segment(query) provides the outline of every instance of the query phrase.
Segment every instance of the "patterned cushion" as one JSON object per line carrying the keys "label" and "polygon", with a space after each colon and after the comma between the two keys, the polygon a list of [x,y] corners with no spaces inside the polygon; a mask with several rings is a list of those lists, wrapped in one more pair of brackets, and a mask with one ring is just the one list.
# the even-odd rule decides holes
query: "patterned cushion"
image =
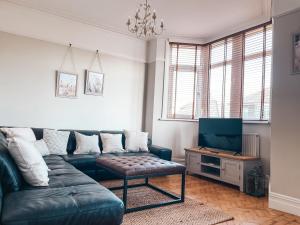
{"label": "patterned cushion", "polygon": [[50,154],[62,155],[66,155],[67,153],[66,148],[67,150],[67,145],[70,133],[69,131],[59,131],[55,130],[45,129],[44,130],[43,138],[48,147]]}

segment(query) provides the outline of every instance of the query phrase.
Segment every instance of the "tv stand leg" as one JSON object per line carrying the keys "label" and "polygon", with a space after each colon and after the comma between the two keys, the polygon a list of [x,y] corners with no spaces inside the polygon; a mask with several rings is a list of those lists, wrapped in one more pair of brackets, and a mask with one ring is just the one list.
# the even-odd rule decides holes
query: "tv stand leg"
{"label": "tv stand leg", "polygon": [[240,192],[244,192],[244,187],[243,186],[245,185],[240,185],[239,190],[240,188]]}

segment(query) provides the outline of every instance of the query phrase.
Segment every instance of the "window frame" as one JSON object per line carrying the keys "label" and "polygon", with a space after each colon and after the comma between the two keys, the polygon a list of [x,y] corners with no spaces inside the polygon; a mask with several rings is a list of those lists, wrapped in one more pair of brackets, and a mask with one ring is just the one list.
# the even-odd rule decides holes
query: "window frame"
{"label": "window frame", "polygon": [[[242,70],[244,75],[244,65],[247,58],[251,58],[256,57],[251,55],[246,57],[244,53],[245,49],[245,34],[248,32],[253,31],[259,28],[263,28],[264,32],[263,34],[264,38],[264,43],[263,41],[264,48],[263,53],[263,63],[264,67],[262,76],[264,76],[265,72],[266,57],[272,55],[272,49],[267,51],[265,47],[266,43],[266,31],[268,26],[273,24],[271,20],[267,22],[250,28],[207,43],[203,44],[198,44],[177,42],[173,42],[166,41],[165,58],[165,62],[163,92],[163,100],[162,107],[161,116],[160,120],[165,121],[190,121],[188,122],[198,121],[199,115],[196,114],[197,107],[197,101],[196,97],[197,93],[197,81],[196,83],[197,75],[197,63],[190,67],[194,67],[195,73],[194,85],[193,110],[192,117],[188,119],[189,115],[177,118],[175,117],[172,118],[168,117],[168,109],[169,89],[169,81],[171,62],[171,55],[170,53],[171,45],[177,45],[177,49],[179,45],[191,45],[196,47],[196,53],[198,47],[208,47],[208,80],[210,80],[211,66],[211,46],[216,43],[222,41],[227,45],[227,40],[238,35],[243,35],[243,51]],[[261,104],[260,113],[260,120],[255,120],[243,119],[243,122],[251,124],[253,123],[264,124],[269,124],[271,121],[271,116],[269,114],[269,119],[263,119],[263,111],[265,110],[264,101],[262,100]],[[230,61],[226,59],[221,62],[213,64],[213,67],[215,67],[219,64],[224,67],[224,63],[227,64],[232,62],[232,58]],[[206,97],[207,105],[205,110],[209,112],[209,88],[208,88]],[[243,108],[243,97],[244,99],[243,89],[244,77],[242,77],[241,107]],[[263,78],[262,90],[261,94],[263,99],[265,97],[265,79]],[[240,117],[243,117],[243,109],[241,109]],[[269,110],[270,114],[271,114],[271,98],[270,103]],[[272,70],[271,73],[271,77],[270,86],[272,83]],[[256,53],[257,55],[261,55],[261,53]],[[174,66],[178,66],[177,62]],[[225,112],[225,108],[221,110]],[[207,115],[208,119],[210,117]],[[271,96],[271,89],[270,94]]]}

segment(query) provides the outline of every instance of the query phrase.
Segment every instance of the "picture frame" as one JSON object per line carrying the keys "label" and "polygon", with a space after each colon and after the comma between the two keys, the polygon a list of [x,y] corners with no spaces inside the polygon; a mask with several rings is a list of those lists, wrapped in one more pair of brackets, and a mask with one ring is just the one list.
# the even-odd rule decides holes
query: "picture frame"
{"label": "picture frame", "polygon": [[300,33],[297,33],[293,34],[293,53],[292,74],[296,75],[299,74],[300,74]]}
{"label": "picture frame", "polygon": [[104,78],[104,73],[87,70],[86,69],[85,87],[85,93],[86,95],[103,96]]}
{"label": "picture frame", "polygon": [[71,73],[62,71],[57,71],[56,78],[56,97],[67,98],[77,98],[78,80],[78,75],[76,74]]}

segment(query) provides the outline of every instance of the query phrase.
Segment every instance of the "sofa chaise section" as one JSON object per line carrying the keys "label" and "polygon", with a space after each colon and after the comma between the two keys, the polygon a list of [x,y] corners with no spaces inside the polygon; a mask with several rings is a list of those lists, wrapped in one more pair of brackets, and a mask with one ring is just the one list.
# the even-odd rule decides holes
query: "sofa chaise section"
{"label": "sofa chaise section", "polygon": [[7,161],[10,157],[6,149],[1,148],[0,161],[0,166],[1,170],[0,177],[1,184],[0,193],[2,208],[0,212],[1,218],[1,225],[49,225],[66,225],[70,224],[75,225],[105,225],[109,224],[114,225],[118,225],[122,223],[124,209],[123,202],[110,191],[96,182],[96,181],[84,174],[68,163],[64,161],[62,157],[50,155],[44,158],[46,163],[51,171],[49,171],[49,187],[31,187],[22,180],[22,184],[20,186],[20,175],[18,169],[12,165],[13,161]]}

